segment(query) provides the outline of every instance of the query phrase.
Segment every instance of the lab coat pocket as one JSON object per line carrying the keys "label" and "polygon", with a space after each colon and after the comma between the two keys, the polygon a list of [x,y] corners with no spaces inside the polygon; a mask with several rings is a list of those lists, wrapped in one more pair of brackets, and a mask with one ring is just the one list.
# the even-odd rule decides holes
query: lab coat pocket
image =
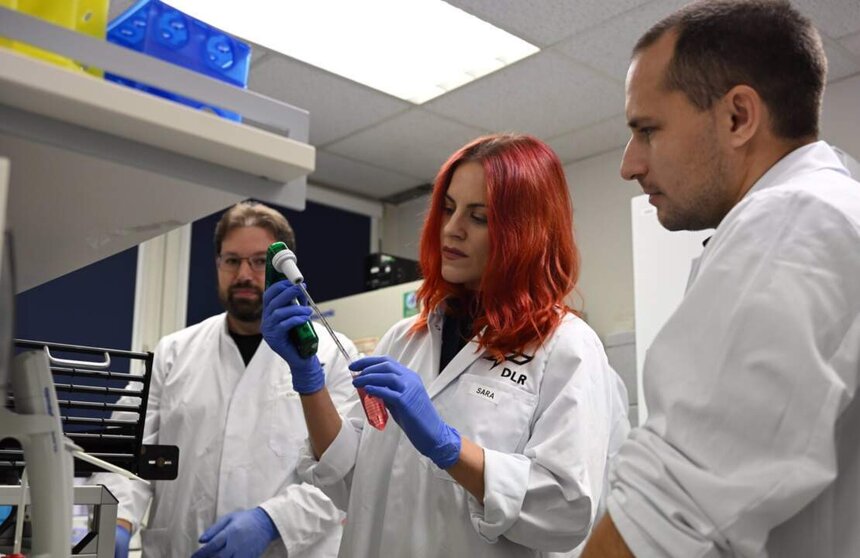
{"label": "lab coat pocket", "polygon": [[464,374],[459,379],[455,407],[458,411],[450,422],[462,435],[467,437],[482,447],[504,452],[516,452],[528,435],[529,425],[537,404],[537,396],[516,387],[503,380],[470,374]]}
{"label": "lab coat pocket", "polygon": [[271,394],[271,398],[266,403],[266,420],[268,424],[269,432],[268,444],[271,450],[280,457],[291,455],[297,456],[300,448],[307,437],[307,432],[298,394],[289,387],[276,387]]}

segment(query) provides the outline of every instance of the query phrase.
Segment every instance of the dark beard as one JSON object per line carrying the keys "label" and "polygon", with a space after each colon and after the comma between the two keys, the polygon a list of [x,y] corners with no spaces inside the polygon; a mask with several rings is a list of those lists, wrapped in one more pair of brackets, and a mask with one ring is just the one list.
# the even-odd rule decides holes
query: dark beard
{"label": "dark beard", "polygon": [[[259,296],[255,301],[245,300],[236,300],[233,296],[232,289],[228,290],[226,298],[219,296],[221,300],[222,305],[230,316],[241,322],[256,322],[261,320],[262,312],[262,293],[257,290]],[[235,287],[248,288],[255,288],[250,285],[240,285]]]}

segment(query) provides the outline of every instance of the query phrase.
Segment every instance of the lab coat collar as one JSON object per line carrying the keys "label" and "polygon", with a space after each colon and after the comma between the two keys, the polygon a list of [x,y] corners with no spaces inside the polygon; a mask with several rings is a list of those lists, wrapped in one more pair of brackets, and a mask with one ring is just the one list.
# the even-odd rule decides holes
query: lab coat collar
{"label": "lab coat collar", "polygon": [[[753,194],[787,182],[799,176],[824,169],[830,169],[851,176],[837,155],[825,141],[817,141],[802,146],[788,153],[765,172],[756,182],[744,196],[744,201]],[[704,245],[702,254],[698,257],[693,259],[686,289],[688,292],[697,277],[702,263],[709,251],[708,243]],[[741,203],[737,203],[723,220],[723,223],[734,212],[738,210]],[[721,229],[718,225],[717,232]]]}
{"label": "lab coat collar", "polygon": [[[219,335],[220,358],[219,365],[227,363],[230,370],[235,370],[237,374],[244,376],[247,371],[260,371],[252,373],[258,374],[265,373],[273,365],[271,356],[272,352],[268,350],[268,346],[265,340],[261,340],[260,344],[249,362],[245,364],[238,347],[230,334],[228,327],[227,315],[226,312],[221,314],[221,324],[218,329]],[[270,379],[275,382],[275,375],[273,374]]]}
{"label": "lab coat collar", "polygon": [[[428,394],[432,399],[457,378],[473,363],[486,352],[479,348],[477,338],[473,338],[464,346],[437,376],[430,383],[428,387]],[[438,364],[441,351],[442,324],[444,319],[444,312],[438,308],[428,315],[427,326],[430,334],[433,357]]]}
{"label": "lab coat collar", "polygon": [[793,150],[778,161],[760,177],[747,193],[745,197],[773,186],[784,183],[799,175],[827,168],[850,176],[848,172],[836,154],[825,141],[816,141]]}
{"label": "lab coat collar", "polygon": [[238,347],[231,337],[228,330],[227,316],[226,312],[220,315],[220,325],[217,329],[218,335],[219,358],[216,365],[223,369],[226,363],[226,369],[230,370],[239,375],[245,368],[245,366],[240,353]]}

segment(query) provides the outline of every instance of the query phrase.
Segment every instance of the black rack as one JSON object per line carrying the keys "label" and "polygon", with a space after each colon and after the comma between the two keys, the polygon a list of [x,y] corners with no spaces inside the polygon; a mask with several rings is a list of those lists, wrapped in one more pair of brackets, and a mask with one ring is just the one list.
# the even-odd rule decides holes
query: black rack
{"label": "black rack", "polygon": [[[173,446],[155,446],[142,444],[153,358],[153,354],[28,340],[15,340],[16,351],[29,350],[46,351],[49,357],[60,413],[62,427],[66,436],[90,455],[118,466],[146,479],[171,479],[176,477],[179,450]],[[19,474],[24,465],[22,450],[14,441],[4,440],[0,442],[0,474],[12,470]],[[75,476],[87,476],[102,469],[76,458],[75,463]],[[12,409],[15,398],[10,394],[5,405]],[[135,373],[133,363],[138,363],[139,370]],[[94,355],[102,360],[91,360]]]}

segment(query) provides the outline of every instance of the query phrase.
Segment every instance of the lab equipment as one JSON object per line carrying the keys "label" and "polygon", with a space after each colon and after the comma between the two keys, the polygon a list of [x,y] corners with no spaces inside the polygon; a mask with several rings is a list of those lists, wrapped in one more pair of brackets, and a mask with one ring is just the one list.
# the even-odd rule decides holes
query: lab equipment
{"label": "lab equipment", "polygon": [[[100,39],[105,38],[108,9],[108,0],[65,0],[61,2],[53,2],[41,0],[0,0],[0,5],[38,18],[59,26]],[[0,37],[0,45],[36,58],[42,59],[69,69],[81,71],[83,66],[72,59],[34,46],[30,44],[5,37]],[[101,77],[101,71],[96,69],[87,69],[88,73]]]}
{"label": "lab equipment", "polygon": [[[242,88],[246,87],[250,65],[251,47],[214,27],[192,17],[158,0],[140,0],[108,24],[106,40],[124,47],[147,54]],[[184,104],[213,112],[225,118],[237,121],[242,120],[239,114],[161,89],[108,73],[106,79]]]}
{"label": "lab equipment", "polygon": [[[14,437],[20,441],[32,481],[29,491],[31,495],[32,541],[31,556],[59,558],[70,555],[70,535],[72,531],[73,473],[72,456],[64,442],[57,402],[46,354],[37,352],[26,352],[15,357],[11,371],[11,384],[14,397],[15,412],[0,408],[0,437]],[[17,522],[16,545],[20,550],[22,520]],[[26,486],[26,475],[22,475],[22,497]],[[25,506],[19,504],[19,518]]]}
{"label": "lab equipment", "polygon": [[[174,446],[142,444],[153,354],[26,340],[15,340],[16,349],[45,355],[48,360],[52,377],[52,389],[56,391],[62,428],[69,441],[67,446],[72,455],[79,458],[74,465],[75,476],[86,476],[105,469],[136,478],[146,479],[171,480],[177,478],[178,448]],[[0,452],[6,459],[0,461],[0,469],[21,470],[22,463],[15,461],[16,451],[0,443]],[[139,368],[138,374],[119,370],[126,367],[130,369]],[[100,360],[83,360],[77,357],[91,357],[98,354]],[[117,398],[122,396],[128,398],[118,402]]]}
{"label": "lab equipment", "polygon": [[373,290],[417,280],[421,277],[418,261],[383,253],[372,253],[365,258],[365,287],[369,290]]}
{"label": "lab equipment", "polygon": [[269,515],[260,507],[230,513],[220,518],[204,532],[198,541],[205,545],[192,555],[191,558],[203,558],[226,555],[231,556],[259,556],[263,554],[271,542],[279,537],[278,530]]}
{"label": "lab equipment", "polygon": [[[285,279],[294,284],[301,284],[304,279],[296,264],[295,254],[282,242],[275,242],[270,245],[267,251],[266,272],[266,288],[277,282]],[[307,322],[290,330],[289,338],[302,358],[307,358],[317,353],[319,339],[311,324]],[[299,305],[299,300],[293,300],[294,304]]]}
{"label": "lab equipment", "polygon": [[[303,277],[297,266],[295,254],[291,251],[282,242],[276,242],[270,246],[267,255],[272,254],[274,248],[276,253],[272,256],[272,266],[283,274],[292,283],[298,286],[318,318],[334,341],[342,355],[347,362],[352,362],[352,360],[335,333],[307,291],[303,283]],[[388,414],[384,404],[379,398],[367,394],[363,388],[359,388],[358,393],[369,424],[379,430],[383,430],[387,422]],[[267,287],[270,283],[268,279],[268,266],[267,269]]]}
{"label": "lab equipment", "polygon": [[418,451],[429,458],[441,469],[447,469],[458,461],[461,447],[461,437],[458,431],[444,422],[436,410],[419,375],[399,362],[388,356],[373,356],[357,360],[350,365],[351,370],[364,371],[353,380],[355,386],[377,395],[387,404],[401,428]]}

